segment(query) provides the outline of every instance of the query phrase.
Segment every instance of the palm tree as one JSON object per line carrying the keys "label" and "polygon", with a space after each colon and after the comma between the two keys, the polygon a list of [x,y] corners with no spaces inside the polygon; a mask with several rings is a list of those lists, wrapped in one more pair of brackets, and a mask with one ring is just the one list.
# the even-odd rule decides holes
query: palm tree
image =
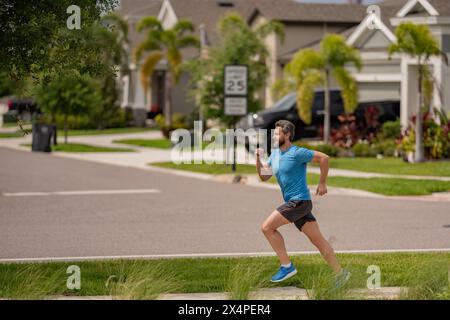
{"label": "palm tree", "polygon": [[445,53],[442,52],[437,41],[432,35],[427,25],[417,25],[410,22],[399,24],[396,30],[397,41],[389,47],[389,55],[391,56],[395,53],[405,54],[413,59],[417,59],[418,73],[418,108],[415,123],[415,149],[414,162],[424,162],[423,124],[422,107],[430,104],[424,100],[431,100],[424,95],[424,90],[430,92],[428,83],[432,82],[432,77],[427,66],[429,62],[430,57],[435,56],[442,56],[448,65],[448,59]]}
{"label": "palm tree", "polygon": [[138,62],[144,52],[149,52],[142,65],[140,79],[145,92],[147,92],[150,82],[150,78],[153,73],[158,62],[164,59],[167,61],[167,70],[165,76],[165,106],[164,110],[165,120],[165,124],[170,128],[172,124],[171,89],[172,85],[178,83],[181,72],[181,68],[183,61],[181,49],[189,47],[200,48],[200,41],[195,35],[186,35],[185,32],[194,32],[194,25],[189,20],[180,20],[171,28],[165,30],[160,21],[156,18],[151,16],[142,19],[137,26],[137,31],[140,32],[147,29],[147,34],[145,40],[139,44],[134,53],[135,59]]}
{"label": "palm tree", "polygon": [[103,48],[102,52],[104,62],[109,66],[114,66],[113,71],[101,78],[101,88],[102,100],[98,109],[94,114],[98,129],[104,129],[107,120],[113,117],[118,112],[119,108],[117,104],[118,94],[116,76],[116,71],[120,71],[120,77],[129,74],[128,62],[129,50],[128,23],[115,13],[111,13],[102,17],[100,26],[95,29],[96,34],[95,41],[95,45]]}
{"label": "palm tree", "polygon": [[110,32],[104,35],[104,41],[111,45],[113,50],[108,54],[110,55],[108,60],[112,61],[114,64],[119,65],[122,72],[128,72],[129,41],[129,30],[127,22],[119,15],[115,13],[110,13],[102,17],[102,23],[107,25]]}
{"label": "palm tree", "polygon": [[341,88],[341,93],[344,104],[344,108],[346,112],[353,112],[358,103],[358,91],[356,81],[352,75],[345,68],[346,65],[352,63],[360,70],[362,66],[361,59],[357,50],[347,45],[343,37],[335,34],[331,34],[324,37],[321,43],[320,51],[316,51],[312,49],[304,49],[299,51],[285,69],[286,74],[294,78],[297,95],[297,105],[299,116],[306,124],[311,123],[311,111],[314,98],[314,89],[318,86],[323,86],[325,91],[324,120],[324,142],[328,144],[330,133],[330,87],[331,77],[333,76]]}

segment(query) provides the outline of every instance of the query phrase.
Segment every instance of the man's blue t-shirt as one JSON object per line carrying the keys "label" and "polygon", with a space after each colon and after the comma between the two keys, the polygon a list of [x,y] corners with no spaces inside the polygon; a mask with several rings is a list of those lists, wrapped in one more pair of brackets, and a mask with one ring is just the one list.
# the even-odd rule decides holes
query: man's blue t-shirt
{"label": "man's blue t-shirt", "polygon": [[311,200],[309,189],[307,185],[306,170],[308,161],[309,162],[314,158],[314,151],[301,147],[292,144],[287,150],[283,151],[278,148],[274,148],[267,163],[271,166],[272,170],[276,177],[282,192],[284,201],[286,202],[290,200]]}

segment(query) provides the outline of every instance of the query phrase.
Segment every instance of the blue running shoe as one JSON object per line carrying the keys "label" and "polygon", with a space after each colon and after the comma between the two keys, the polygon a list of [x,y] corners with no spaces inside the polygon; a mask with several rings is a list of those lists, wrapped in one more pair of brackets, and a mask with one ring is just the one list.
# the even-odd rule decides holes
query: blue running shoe
{"label": "blue running shoe", "polygon": [[351,274],[348,270],[344,269],[342,269],[342,270],[339,274],[336,279],[335,285],[335,289],[339,289],[343,287],[347,282],[350,278]]}
{"label": "blue running shoe", "polygon": [[285,280],[293,276],[297,273],[297,271],[292,262],[291,265],[288,269],[282,266],[281,266],[278,272],[271,278],[271,282],[280,282]]}

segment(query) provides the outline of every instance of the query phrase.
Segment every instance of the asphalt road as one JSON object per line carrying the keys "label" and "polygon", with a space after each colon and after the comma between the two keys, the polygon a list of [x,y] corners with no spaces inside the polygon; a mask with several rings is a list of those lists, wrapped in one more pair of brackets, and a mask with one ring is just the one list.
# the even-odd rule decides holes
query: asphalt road
{"label": "asphalt road", "polygon": [[[57,157],[47,154],[33,153],[0,148],[0,259],[103,256],[115,256],[171,254],[236,253],[272,252],[260,230],[261,223],[282,201],[281,193],[277,190],[203,180],[162,173]],[[314,212],[326,237],[331,239],[336,250],[409,249],[429,249],[450,248],[450,228],[443,227],[450,224],[449,202],[429,202],[328,195],[314,200]],[[281,228],[289,251],[315,250],[305,237],[292,224]],[[137,189],[157,189],[160,193],[136,194],[95,194],[99,190],[132,190]],[[57,192],[61,191],[92,191],[81,195],[28,195],[23,192]],[[10,193],[22,196],[6,196]]]}

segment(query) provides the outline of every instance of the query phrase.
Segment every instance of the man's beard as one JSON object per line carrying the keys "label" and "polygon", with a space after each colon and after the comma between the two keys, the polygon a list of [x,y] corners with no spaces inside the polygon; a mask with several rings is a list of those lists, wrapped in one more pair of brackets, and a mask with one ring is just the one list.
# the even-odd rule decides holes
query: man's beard
{"label": "man's beard", "polygon": [[284,146],[286,141],[284,138],[278,138],[277,140],[276,138],[275,145],[275,146],[279,148]]}

